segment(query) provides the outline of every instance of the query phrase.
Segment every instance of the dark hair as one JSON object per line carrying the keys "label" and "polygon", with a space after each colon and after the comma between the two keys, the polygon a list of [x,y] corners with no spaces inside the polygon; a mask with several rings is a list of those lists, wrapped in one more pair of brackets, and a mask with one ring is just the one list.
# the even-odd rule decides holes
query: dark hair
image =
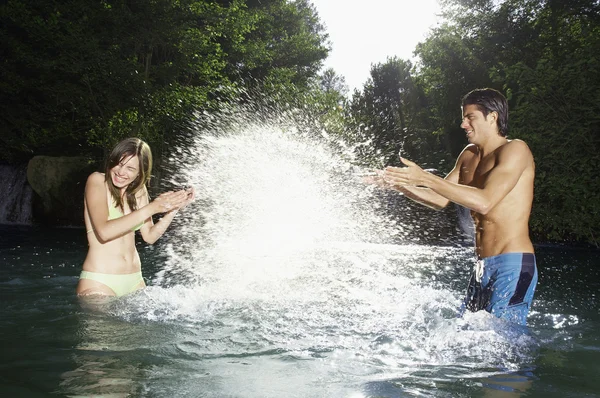
{"label": "dark hair", "polygon": [[137,209],[137,202],[135,198],[136,193],[145,186],[146,183],[150,180],[152,168],[152,154],[150,148],[147,143],[137,138],[128,138],[118,143],[113,149],[107,159],[105,171],[105,179],[112,197],[117,206],[124,212],[123,201],[120,193],[120,189],[114,185],[110,176],[110,170],[120,163],[124,157],[137,156],[139,163],[139,175],[126,188],[125,193],[125,197],[129,206],[132,211]]}
{"label": "dark hair", "polygon": [[506,137],[508,133],[508,105],[505,96],[497,90],[489,88],[474,89],[465,95],[462,100],[462,106],[463,108],[468,105],[476,105],[478,109],[482,112],[483,116],[487,118],[487,115],[492,112],[497,112],[498,116],[497,123],[500,136]]}

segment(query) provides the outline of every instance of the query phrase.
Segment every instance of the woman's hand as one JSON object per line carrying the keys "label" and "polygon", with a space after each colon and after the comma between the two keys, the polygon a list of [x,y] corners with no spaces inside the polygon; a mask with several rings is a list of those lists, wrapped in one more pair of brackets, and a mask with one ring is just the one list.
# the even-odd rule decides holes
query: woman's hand
{"label": "woman's hand", "polygon": [[186,192],[187,198],[185,202],[180,208],[185,208],[187,205],[195,200],[195,192],[194,188],[190,186],[189,188],[184,189],[184,192]]}
{"label": "woman's hand", "polygon": [[[190,196],[186,190],[180,190],[178,191],[171,191],[160,194],[157,198],[152,201],[152,204],[155,210],[154,214],[159,213],[166,213],[177,210],[181,208],[190,203]],[[191,198],[194,199],[194,193],[192,188],[192,193]]]}
{"label": "woman's hand", "polygon": [[151,216],[150,222],[146,223],[146,227],[142,227],[141,231],[143,239],[148,243],[153,244],[162,236],[175,217],[178,210],[186,206],[195,199],[195,192],[193,188],[188,188],[175,191],[163,192],[147,206],[152,206],[154,214],[161,213],[165,214],[154,224]]}

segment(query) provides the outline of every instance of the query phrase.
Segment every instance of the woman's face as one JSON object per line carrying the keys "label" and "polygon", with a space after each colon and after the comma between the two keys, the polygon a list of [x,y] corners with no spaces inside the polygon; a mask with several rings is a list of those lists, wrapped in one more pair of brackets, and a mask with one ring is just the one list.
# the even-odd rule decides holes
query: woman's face
{"label": "woman's face", "polygon": [[139,161],[137,155],[127,155],[122,157],[119,163],[110,170],[111,178],[113,183],[115,187],[120,188],[125,188],[131,183],[132,183],[139,174]]}

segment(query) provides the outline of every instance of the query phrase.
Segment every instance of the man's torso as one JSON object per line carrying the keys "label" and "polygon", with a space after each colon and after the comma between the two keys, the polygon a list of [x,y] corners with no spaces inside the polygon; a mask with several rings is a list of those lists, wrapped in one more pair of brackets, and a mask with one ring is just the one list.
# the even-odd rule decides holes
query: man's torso
{"label": "man's torso", "polygon": [[[523,171],[513,189],[485,215],[471,211],[475,224],[476,251],[479,257],[483,258],[505,253],[518,252],[533,253],[533,247],[529,237],[529,231],[528,224],[533,197],[534,164],[532,159]],[[499,153],[511,148],[506,143],[482,158],[476,146],[472,145],[466,148],[460,168],[459,183],[483,189],[490,173],[497,165]]]}

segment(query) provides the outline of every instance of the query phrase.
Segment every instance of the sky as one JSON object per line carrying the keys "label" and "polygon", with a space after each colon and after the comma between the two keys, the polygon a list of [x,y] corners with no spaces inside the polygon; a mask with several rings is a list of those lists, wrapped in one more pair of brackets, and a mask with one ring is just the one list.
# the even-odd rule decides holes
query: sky
{"label": "sky", "polygon": [[438,0],[311,0],[317,11],[332,44],[332,49],[324,67],[331,67],[340,75],[344,76],[351,94],[355,87],[360,89],[370,76],[371,64],[382,63],[389,57],[397,56],[402,59],[414,60],[413,52],[418,42],[423,41],[430,27],[435,26],[438,20],[439,7]]}

